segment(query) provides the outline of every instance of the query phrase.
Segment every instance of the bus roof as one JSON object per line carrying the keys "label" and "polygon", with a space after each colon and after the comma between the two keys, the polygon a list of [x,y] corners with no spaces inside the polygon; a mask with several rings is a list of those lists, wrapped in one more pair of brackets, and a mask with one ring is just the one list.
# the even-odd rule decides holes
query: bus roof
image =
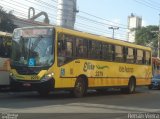
{"label": "bus roof", "polygon": [[99,35],[92,34],[85,32],[83,32],[75,30],[68,29],[60,27],[54,27],[58,30],[57,31],[72,35],[74,35],[84,38],[82,37],[89,39],[91,39],[99,41],[107,42],[107,43],[119,45],[124,46],[135,48],[147,50],[151,51],[151,48],[146,46],[136,45],[136,44],[125,41],[124,41],[117,39],[112,39],[112,38]]}
{"label": "bus roof", "polygon": [[32,27],[34,26],[31,27],[17,28],[18,29],[34,28],[55,28],[56,30],[56,31],[65,33],[70,35],[74,35],[80,37],[94,40],[106,42],[112,44],[114,44],[124,46],[135,48],[146,50],[151,51],[151,48],[146,46],[136,45],[136,44],[125,41],[124,41],[117,39],[112,39],[112,38],[99,35],[97,35],[81,31],[69,29],[57,26],[53,26],[49,25],[51,26],[36,26]]}
{"label": "bus roof", "polygon": [[11,38],[12,34],[11,33],[5,32],[0,31],[0,36],[10,36]]}

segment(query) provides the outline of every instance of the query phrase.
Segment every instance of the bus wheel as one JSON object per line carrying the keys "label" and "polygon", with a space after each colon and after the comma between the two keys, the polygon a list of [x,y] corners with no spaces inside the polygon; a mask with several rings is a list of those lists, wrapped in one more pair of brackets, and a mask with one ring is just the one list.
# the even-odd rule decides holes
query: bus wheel
{"label": "bus wheel", "polygon": [[82,77],[79,77],[76,82],[75,85],[73,92],[74,96],[78,98],[80,98],[84,96],[87,90],[87,87],[85,81]]}
{"label": "bus wheel", "polygon": [[132,77],[129,81],[127,89],[127,93],[130,94],[134,93],[135,92],[136,84],[135,80],[134,80]]}

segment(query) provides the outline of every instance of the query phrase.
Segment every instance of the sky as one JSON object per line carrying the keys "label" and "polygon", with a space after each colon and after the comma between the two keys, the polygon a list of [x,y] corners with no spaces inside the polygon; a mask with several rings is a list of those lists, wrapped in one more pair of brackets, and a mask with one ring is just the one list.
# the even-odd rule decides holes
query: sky
{"label": "sky", "polygon": [[[78,6],[81,11],[85,11],[91,14],[93,14],[100,17],[113,21],[117,21],[123,24],[127,25],[127,17],[132,13],[136,14],[137,15],[142,17],[144,25],[158,25],[159,23],[159,18],[160,8],[159,11],[150,7],[148,7],[144,5],[137,2],[136,1],[148,2],[149,1],[153,3],[149,5],[155,8],[158,7],[160,7],[160,1],[158,0],[78,0]],[[154,2],[159,3],[159,6],[154,3]]]}
{"label": "sky", "polygon": [[[127,25],[128,21],[127,20],[128,16],[132,13],[136,14],[138,16],[142,17],[142,24],[143,26],[152,25],[158,25],[159,23],[160,4],[160,0],[77,0],[77,7],[79,11],[79,13],[77,13],[77,17],[76,20],[77,24],[75,25],[76,28],[81,30],[111,37],[112,33],[111,29],[107,28],[111,25],[118,26],[119,28],[115,33],[115,37],[122,39],[125,39],[127,32]],[[57,0],[0,0],[0,6],[2,6],[4,10],[10,11],[8,10],[13,10],[13,14],[14,14],[23,18],[27,18],[28,14],[28,8],[30,7],[34,7],[37,13],[41,11],[46,11],[49,15],[51,23],[56,24],[56,4]],[[82,16],[86,18],[88,18],[94,21],[101,22],[99,23],[94,23],[90,21],[85,21],[78,18],[78,16]],[[92,17],[95,16],[97,17]]]}

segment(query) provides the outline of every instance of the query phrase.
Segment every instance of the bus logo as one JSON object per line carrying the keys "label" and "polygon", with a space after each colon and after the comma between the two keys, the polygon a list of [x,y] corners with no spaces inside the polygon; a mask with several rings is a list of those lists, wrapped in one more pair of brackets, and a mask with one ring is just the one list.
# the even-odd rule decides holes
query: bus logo
{"label": "bus logo", "polygon": [[89,62],[85,62],[84,65],[83,71],[86,72],[88,71],[86,70],[94,70],[95,69],[95,65],[93,65],[93,64]]}
{"label": "bus logo", "polygon": [[65,74],[65,69],[63,67],[61,70],[61,76],[64,76]]}

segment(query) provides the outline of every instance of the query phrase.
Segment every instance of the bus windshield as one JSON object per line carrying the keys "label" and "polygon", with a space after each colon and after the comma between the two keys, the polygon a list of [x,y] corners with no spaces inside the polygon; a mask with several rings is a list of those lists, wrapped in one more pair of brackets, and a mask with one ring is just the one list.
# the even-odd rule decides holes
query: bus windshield
{"label": "bus windshield", "polygon": [[38,67],[51,66],[53,63],[54,56],[53,53],[53,29],[45,28],[41,29],[39,28],[37,29],[18,29],[14,31],[13,38],[12,47],[11,64],[13,66],[19,66],[34,67]]}

